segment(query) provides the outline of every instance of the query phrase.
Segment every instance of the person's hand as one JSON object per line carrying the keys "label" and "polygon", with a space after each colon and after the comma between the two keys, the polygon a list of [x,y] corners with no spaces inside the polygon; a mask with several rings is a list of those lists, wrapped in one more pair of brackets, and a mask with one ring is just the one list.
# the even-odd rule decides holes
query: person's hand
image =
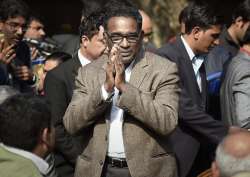
{"label": "person's hand", "polygon": [[111,92],[114,90],[115,82],[115,68],[114,61],[116,57],[117,53],[117,48],[115,47],[113,48],[112,49],[109,54],[109,57],[106,68],[106,79],[104,85],[105,90],[110,93]]}
{"label": "person's hand", "polygon": [[31,47],[31,60],[35,60],[38,56],[38,52],[37,48],[33,47]]}
{"label": "person's hand", "polygon": [[125,91],[125,82],[126,84],[125,77],[125,67],[122,61],[122,57],[120,53],[120,49],[119,46],[115,45],[114,44],[114,48],[116,48],[115,54],[112,59],[112,60],[114,64],[115,72],[115,86],[118,90],[122,92]]}
{"label": "person's hand", "polygon": [[3,38],[0,42],[0,62],[6,64],[6,65],[8,64],[15,58],[16,54],[14,48],[13,50],[14,44],[12,44],[6,47],[4,47],[4,42]]}
{"label": "person's hand", "polygon": [[15,69],[15,76],[21,80],[25,81],[29,81],[33,80],[34,75],[32,71],[33,70],[31,70],[26,66],[17,66]]}

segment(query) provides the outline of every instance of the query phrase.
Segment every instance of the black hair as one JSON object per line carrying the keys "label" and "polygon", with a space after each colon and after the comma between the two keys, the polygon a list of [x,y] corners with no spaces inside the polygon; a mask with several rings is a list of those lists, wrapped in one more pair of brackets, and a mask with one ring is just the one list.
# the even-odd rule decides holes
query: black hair
{"label": "black hair", "polygon": [[82,12],[81,13],[82,17],[86,18],[87,17],[92,13],[99,10],[102,6],[102,3],[98,1],[90,0],[92,1],[84,1],[83,4]]}
{"label": "black hair", "polygon": [[83,19],[81,23],[79,28],[80,34],[80,42],[82,37],[84,35],[88,37],[90,39],[96,34],[98,33],[99,29],[100,26],[103,25],[104,13],[102,10],[98,10],[96,11],[91,13],[90,15]]}
{"label": "black hair", "polygon": [[27,26],[28,26],[34,21],[36,21],[42,24],[44,24],[44,20],[42,16],[41,15],[34,12],[32,12],[32,15],[31,13],[27,22]]}
{"label": "black hair", "polygon": [[187,15],[185,25],[185,31],[187,34],[191,33],[192,29],[197,26],[203,29],[204,30],[209,29],[211,26],[216,25],[222,25],[223,23],[223,18],[217,13],[216,12],[215,8],[213,8],[207,4],[205,3],[195,3],[193,2],[188,5],[186,10]]}
{"label": "black hair", "polygon": [[[104,20],[104,28],[107,30],[108,21],[113,17],[129,17],[135,19],[135,20],[137,23],[137,28],[138,32],[140,32],[142,28],[142,17],[140,13],[139,12],[138,8],[133,5],[130,1],[125,1],[111,0],[111,2],[109,1],[105,6],[105,10],[106,14]],[[111,3],[112,1],[112,5]]]}
{"label": "black hair", "polygon": [[188,7],[186,7],[182,9],[180,13],[178,19],[180,25],[183,21],[184,24],[186,21],[187,16],[188,14],[187,15],[188,11]]}
{"label": "black hair", "polygon": [[51,112],[47,103],[42,97],[37,96],[29,94],[19,94],[11,97],[5,100],[0,106],[0,141],[9,146],[21,149],[32,152],[37,145],[41,137],[42,133],[45,128],[51,129],[52,124],[51,119]]}
{"label": "black hair", "polygon": [[64,62],[72,58],[73,57],[69,54],[64,52],[53,52],[53,53],[46,57],[45,62],[49,60],[58,61],[59,64]]}
{"label": "black hair", "polygon": [[239,4],[235,9],[233,12],[232,18],[232,22],[234,22],[238,17],[242,17],[244,19],[242,20],[249,21],[250,19],[250,0],[245,0]]}
{"label": "black hair", "polygon": [[2,0],[2,2],[0,2],[0,21],[4,21],[3,22],[9,19],[10,18],[14,18],[20,16],[28,20],[29,16],[29,9],[26,3],[25,3],[21,0]]}

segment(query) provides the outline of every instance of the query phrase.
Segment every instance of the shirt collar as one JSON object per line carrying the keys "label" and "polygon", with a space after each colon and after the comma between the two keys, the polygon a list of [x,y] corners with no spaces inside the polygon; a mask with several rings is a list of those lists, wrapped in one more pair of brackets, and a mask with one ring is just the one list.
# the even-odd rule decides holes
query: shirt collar
{"label": "shirt collar", "polygon": [[192,61],[195,56],[195,55],[189,44],[188,44],[182,35],[181,34],[181,39],[188,54],[191,61]]}
{"label": "shirt collar", "polygon": [[90,63],[91,61],[85,57],[81,54],[80,49],[78,51],[78,57],[82,66],[84,66]]}
{"label": "shirt collar", "polygon": [[49,166],[47,162],[38,156],[30,152],[16,148],[5,145],[2,143],[0,143],[0,146],[7,150],[8,151],[21,156],[30,160],[34,163],[39,170],[42,175],[46,175],[48,172]]}
{"label": "shirt collar", "polygon": [[135,62],[135,60],[133,60],[130,64],[125,70],[125,80],[128,82],[130,79],[131,72]]}

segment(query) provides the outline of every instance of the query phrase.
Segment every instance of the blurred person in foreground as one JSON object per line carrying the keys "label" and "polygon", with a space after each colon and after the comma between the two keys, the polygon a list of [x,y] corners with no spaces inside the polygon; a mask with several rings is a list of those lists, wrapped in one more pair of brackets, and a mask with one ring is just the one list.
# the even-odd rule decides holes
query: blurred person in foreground
{"label": "blurred person in foreground", "polygon": [[53,149],[54,145],[55,134],[51,119],[51,112],[46,102],[42,99],[36,96],[25,94],[17,94],[5,100],[0,106],[0,145],[0,165],[1,177],[35,177],[50,176],[49,164],[44,160]]}
{"label": "blurred person in foreground", "polygon": [[241,130],[237,132],[231,133],[227,136],[224,139],[218,146],[216,152],[216,156],[214,161],[212,164],[212,176],[215,177],[230,177],[241,175],[238,173],[248,172],[249,176],[250,168],[250,132]]}

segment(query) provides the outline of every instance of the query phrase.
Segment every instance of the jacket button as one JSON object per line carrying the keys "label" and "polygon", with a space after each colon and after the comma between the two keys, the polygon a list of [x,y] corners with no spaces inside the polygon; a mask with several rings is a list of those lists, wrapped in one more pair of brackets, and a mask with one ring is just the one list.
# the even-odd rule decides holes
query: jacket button
{"label": "jacket button", "polygon": [[103,164],[103,160],[100,160],[99,163],[102,167]]}

